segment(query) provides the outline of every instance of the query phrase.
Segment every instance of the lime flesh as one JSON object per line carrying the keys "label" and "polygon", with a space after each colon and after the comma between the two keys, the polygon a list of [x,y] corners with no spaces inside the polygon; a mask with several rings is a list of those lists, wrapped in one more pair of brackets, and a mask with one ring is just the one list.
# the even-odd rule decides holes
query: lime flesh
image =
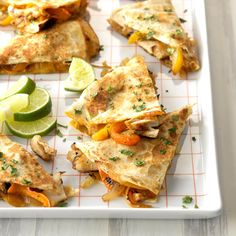
{"label": "lime flesh", "polygon": [[79,92],[83,90],[90,84],[95,80],[95,73],[93,68],[90,64],[83,60],[79,58],[73,58],[69,69],[69,75],[68,79],[64,81],[64,86],[65,90],[75,92]]}
{"label": "lime flesh", "polygon": [[29,95],[27,94],[16,94],[14,95],[9,97],[0,102],[0,122],[2,122],[7,119],[13,119],[13,113],[20,111],[25,108],[29,105]]}
{"label": "lime flesh", "polygon": [[17,121],[32,121],[40,119],[48,115],[51,111],[52,107],[52,102],[49,93],[44,89],[40,88],[36,88],[33,93],[29,96],[29,106],[21,111],[14,114],[14,120]]}

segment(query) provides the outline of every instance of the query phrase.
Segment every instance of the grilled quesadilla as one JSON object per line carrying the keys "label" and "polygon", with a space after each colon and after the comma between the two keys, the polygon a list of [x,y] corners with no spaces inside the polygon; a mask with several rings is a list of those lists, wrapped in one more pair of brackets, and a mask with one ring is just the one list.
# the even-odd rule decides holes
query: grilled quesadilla
{"label": "grilled quesadilla", "polygon": [[133,118],[140,119],[147,117],[163,114],[158,98],[157,98],[154,84],[143,58],[139,56],[136,56],[120,66],[115,68],[100,79],[94,82],[88,87],[83,92],[79,99],[77,99],[65,113],[72,119],[72,125],[81,131],[90,135],[91,135],[97,131],[105,125],[129,120]]}
{"label": "grilled quesadilla", "polygon": [[0,139],[0,198],[15,206],[26,206],[32,202],[32,200],[35,200],[39,206],[49,207],[55,205],[59,202],[64,200],[68,198],[64,190],[61,179],[59,173],[54,175],[53,177],[49,175],[37,161],[35,157],[25,150],[20,144],[13,142],[4,135],[0,134]]}
{"label": "grilled quesadilla", "polygon": [[[11,24],[15,26],[20,32],[35,33],[39,32],[42,29],[51,21],[56,22],[62,22],[79,15],[83,15],[85,11],[87,4],[87,0],[65,0],[61,1],[55,0],[40,1],[34,0],[5,0],[3,2],[5,6],[8,6],[8,16],[0,22],[0,25],[4,25]],[[2,12],[6,12],[6,8],[2,8]]]}
{"label": "grilled quesadilla", "polygon": [[182,75],[186,73],[198,70],[200,67],[197,55],[195,49],[195,41],[189,37],[181,25],[181,23],[170,0],[146,0],[148,1],[137,2],[114,10],[109,20],[108,20],[111,25],[116,31],[129,38],[129,43],[136,43],[158,59],[164,64],[172,69],[173,74],[178,74]]}
{"label": "grilled quesadilla", "polygon": [[[145,197],[152,198],[158,195],[162,187],[167,171],[170,166],[175,154],[178,143],[182,132],[185,127],[188,118],[192,112],[192,106],[186,106],[178,110],[164,115],[163,116],[163,122],[159,127],[159,132],[157,138],[153,139],[142,138],[141,141],[134,146],[127,146],[118,144],[112,139],[97,142],[92,140],[93,141],[80,142],[76,144],[77,154],[73,159],[72,156],[68,156],[73,165],[74,168],[80,171],[82,170],[88,171],[88,167],[91,166],[91,171],[95,171],[94,165],[95,163],[102,179],[104,179],[105,185],[110,185],[111,192],[114,184],[119,190],[123,189],[121,186],[125,187],[128,199],[134,206],[141,206],[140,204]],[[141,197],[138,202],[131,198],[134,193],[138,193]]]}
{"label": "grilled quesadilla", "polygon": [[32,35],[21,35],[17,36],[7,45],[1,48],[0,49],[0,74],[43,73],[68,72],[69,64],[73,57],[79,57],[86,60],[89,60],[99,52],[99,41],[96,35],[88,23],[81,19],[77,19],[58,24],[57,24],[51,28]]}

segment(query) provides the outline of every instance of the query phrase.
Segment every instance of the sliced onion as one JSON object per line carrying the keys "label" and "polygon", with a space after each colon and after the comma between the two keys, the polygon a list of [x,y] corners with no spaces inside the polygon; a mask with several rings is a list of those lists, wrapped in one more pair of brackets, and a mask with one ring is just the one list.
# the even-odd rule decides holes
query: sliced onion
{"label": "sliced onion", "polygon": [[124,192],[126,188],[126,187],[119,184],[115,182],[114,183],[114,184],[111,190],[102,196],[103,201],[107,201],[112,200],[122,195]]}

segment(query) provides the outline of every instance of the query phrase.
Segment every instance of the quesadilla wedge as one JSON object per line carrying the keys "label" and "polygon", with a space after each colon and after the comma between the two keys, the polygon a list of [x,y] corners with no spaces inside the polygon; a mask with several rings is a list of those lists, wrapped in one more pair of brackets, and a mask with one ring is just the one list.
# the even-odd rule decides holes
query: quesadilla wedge
{"label": "quesadilla wedge", "polygon": [[32,35],[20,35],[13,38],[9,44],[1,48],[0,49],[0,74],[11,74],[34,73],[44,73],[67,72],[71,61],[73,57],[79,57],[86,60],[90,60],[94,56],[98,54],[99,50],[99,41],[96,35],[88,23],[81,19],[77,19],[58,24],[57,24],[51,28]]}
{"label": "quesadilla wedge", "polygon": [[[84,15],[87,4],[87,0],[62,0],[64,1],[54,0],[41,1],[33,0],[3,0],[4,5],[8,7],[8,15],[0,24],[3,25],[8,25],[2,23],[6,22],[13,25],[17,28],[19,32],[24,33],[36,33],[45,27],[48,23],[53,22],[62,22],[79,15]],[[2,11],[3,12],[7,10],[4,7]]]}
{"label": "quesadilla wedge", "polygon": [[187,34],[184,30],[172,4],[170,0],[148,0],[146,1],[138,2],[128,5],[126,5],[113,11],[111,16],[108,21],[110,24],[116,31],[129,38],[129,43],[136,43],[149,53],[157,58],[164,64],[172,69],[173,74],[178,74],[182,75],[188,72],[197,71],[200,67],[195,48],[195,43],[193,39],[189,38]]}
{"label": "quesadilla wedge", "polygon": [[[158,138],[152,139],[142,138],[140,142],[137,145],[130,147],[118,144],[112,139],[97,142],[92,140],[93,141],[80,142],[75,145],[78,149],[77,155],[74,159],[68,158],[72,163],[74,168],[80,171],[83,170],[81,163],[85,165],[88,171],[88,167],[92,163],[96,164],[102,180],[104,176],[105,185],[110,184],[110,192],[113,185],[119,186],[120,191],[121,186],[125,186],[128,200],[134,205],[140,206],[141,201],[147,199],[144,197],[150,198],[157,197],[163,185],[167,171],[170,166],[173,159],[182,133],[188,119],[192,112],[192,106],[186,106],[178,110],[164,115],[163,116],[163,122],[159,127]],[[134,193],[143,194],[138,202],[130,198]],[[87,163],[83,160],[86,158],[88,159]],[[91,171],[95,171],[93,167]]]}
{"label": "quesadilla wedge", "polygon": [[42,206],[46,207],[55,206],[59,202],[68,198],[64,190],[60,176],[60,174],[55,174],[53,177],[46,172],[41,165],[37,162],[36,158],[24,149],[20,144],[13,142],[8,138],[4,135],[0,134],[0,197],[7,202],[14,206],[26,206],[32,202],[31,200],[36,201],[38,206]]}
{"label": "quesadilla wedge", "polygon": [[100,129],[105,125],[125,121],[133,118],[137,118],[143,119],[143,117],[156,116],[164,113],[161,108],[160,104],[156,95],[155,87],[146,65],[145,66],[144,58],[140,56],[136,56],[129,60],[125,64],[115,68],[100,79],[94,82],[88,87],[83,92],[79,99],[76,100],[65,113],[69,117],[72,119],[72,125],[84,133],[91,135]]}

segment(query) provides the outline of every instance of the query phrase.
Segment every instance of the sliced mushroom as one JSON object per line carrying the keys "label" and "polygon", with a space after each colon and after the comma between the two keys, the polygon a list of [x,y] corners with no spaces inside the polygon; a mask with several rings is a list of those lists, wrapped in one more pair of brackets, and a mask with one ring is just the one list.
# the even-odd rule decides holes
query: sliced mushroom
{"label": "sliced mushroom", "polygon": [[81,172],[85,172],[96,171],[98,170],[96,164],[91,161],[77,148],[75,143],[74,142],[71,146],[71,150],[68,152],[67,157],[67,158],[72,164],[73,169],[77,170]]}
{"label": "sliced mushroom", "polygon": [[31,139],[30,146],[31,144],[31,148],[37,155],[43,159],[43,160],[48,161],[52,160],[55,156],[57,152],[54,148],[50,147],[45,140],[44,141],[40,135],[36,135]]}

